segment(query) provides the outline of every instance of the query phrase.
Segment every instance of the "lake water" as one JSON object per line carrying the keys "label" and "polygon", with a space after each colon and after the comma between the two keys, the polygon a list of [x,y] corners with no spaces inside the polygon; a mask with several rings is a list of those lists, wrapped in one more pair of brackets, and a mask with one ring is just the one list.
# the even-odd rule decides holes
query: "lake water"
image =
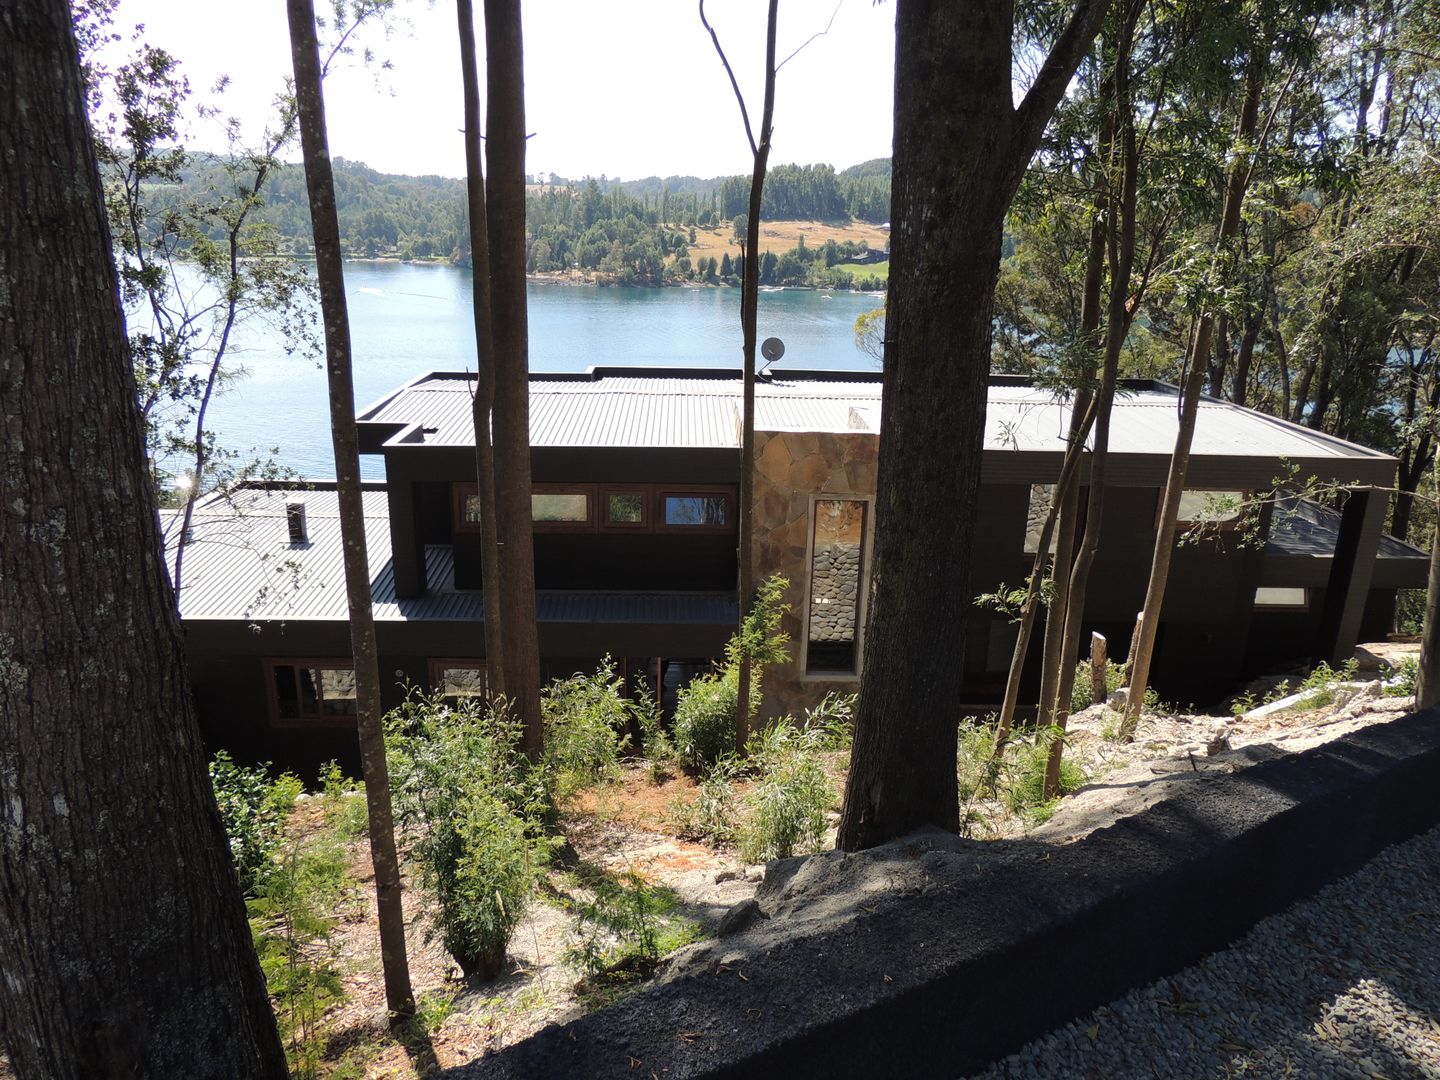
{"label": "lake water", "polygon": [[[601,364],[740,367],[739,289],[723,288],[607,288],[531,283],[529,287],[530,365],[536,371],[574,371]],[[430,370],[475,370],[470,271],[442,265],[347,263],[346,284],[354,352],[357,405],[362,408],[401,383]],[[210,415],[221,444],[237,450],[277,448],[276,461],[309,478],[334,476],[324,370],[315,362],[286,355],[279,333],[253,323],[241,337],[234,358],[248,373],[212,405]],[[759,338],[778,336],[786,343],[783,367],[871,370],[875,365],[853,346],[854,318],[883,302],[876,295],[785,290],[760,295]],[[361,465],[366,478],[383,479],[383,465],[377,457],[364,456]]]}

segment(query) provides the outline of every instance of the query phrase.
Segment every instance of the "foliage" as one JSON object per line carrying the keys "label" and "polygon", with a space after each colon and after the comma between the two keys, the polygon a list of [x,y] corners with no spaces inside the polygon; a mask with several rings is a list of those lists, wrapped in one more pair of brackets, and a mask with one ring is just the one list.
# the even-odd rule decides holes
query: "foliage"
{"label": "foliage", "polygon": [[1404,697],[1413,698],[1416,694],[1419,675],[1419,660],[1416,655],[1405,656],[1394,671],[1390,680],[1385,683],[1383,692],[1386,697]]}
{"label": "foliage", "polygon": [[270,875],[277,871],[276,856],[284,842],[286,821],[302,788],[298,778],[287,772],[272,780],[268,763],[253,767],[237,766],[227,752],[220,750],[210,762],[209,773],[243,894],[248,897],[256,895]]}
{"label": "foliage", "polygon": [[827,747],[827,730],[820,726],[803,729],[796,727],[786,718],[753,735],[746,751],[759,779],[745,801],[749,819],[739,833],[740,852],[746,862],[757,863],[822,849],[830,812],[838,800],[838,794],[825,771],[821,755]]}
{"label": "foliage", "polygon": [[680,900],[674,890],[650,885],[642,875],[631,868],[616,879],[596,873],[584,883],[592,897],[574,904],[572,911],[576,918],[574,941],[564,957],[587,973],[590,993],[603,988],[638,981],[653,974],[661,958],[697,937],[695,926],[674,914]]}
{"label": "foliage", "polygon": [[[1000,754],[995,754],[995,732],[991,723],[967,719],[959,725],[957,745],[957,781],[961,815],[961,833],[968,836],[988,823],[979,805],[984,801],[995,797],[1008,812],[1038,824],[1052,816],[1059,804],[1059,799],[1044,799],[1044,777],[1051,746],[1065,734],[1057,725],[1009,739]],[[1067,758],[1060,762],[1060,789],[1062,797],[1077,790],[1086,782],[1086,775],[1079,765]]]}
{"label": "foliage", "polygon": [[[1087,661],[1079,663],[1075,668],[1071,702],[1071,713],[1077,713],[1093,705],[1093,688],[1091,664]],[[1105,683],[1107,699],[1125,685],[1128,668],[1127,663],[1106,660]]]}
{"label": "foliage", "polygon": [[[1053,815],[1059,801],[1044,798],[1044,778],[1052,744],[1065,738],[1063,729],[1053,726],[1036,732],[1022,739],[1014,740],[1007,749],[1012,755],[1008,770],[1008,782],[1003,790],[1006,807],[1013,813],[1022,814],[1039,824]],[[1060,763],[1060,796],[1071,794],[1084,784],[1086,778],[1083,770],[1071,759],[1064,757]]]}
{"label": "foliage", "polygon": [[306,840],[291,840],[254,898],[247,902],[252,936],[294,1076],[318,1076],[325,1044],[320,1024],[327,1011],[344,1000],[338,965],[338,948],[332,937],[343,905],[354,896],[355,884],[346,877],[347,852],[339,837],[328,828]]}
{"label": "foliage", "polygon": [[651,782],[656,783],[663,781],[668,774],[671,765],[677,761],[677,753],[669,734],[664,725],[658,696],[650,688],[644,677],[637,679],[633,694],[627,703],[627,707],[641,734],[643,752],[647,761]]}
{"label": "foliage", "polygon": [[490,979],[502,970],[509,938],[522,915],[556,842],[544,834],[543,822],[549,807],[541,768],[532,765],[519,750],[521,726],[502,699],[483,709],[468,699],[456,708],[446,704],[442,695],[414,694],[386,718],[386,738],[398,825],[409,844],[409,857],[436,898],[435,931],[465,973]]}
{"label": "foliage", "polygon": [[854,726],[854,712],[857,701],[857,694],[844,694],[832,691],[826,694],[819,704],[807,709],[801,727],[806,733],[816,732],[818,748],[827,751],[848,751],[853,740]]}
{"label": "foliage", "polygon": [[629,739],[625,731],[633,714],[623,695],[623,681],[616,673],[613,662],[607,655],[592,674],[575,674],[566,679],[554,681],[541,692],[541,709],[544,726],[543,765],[547,782],[554,797],[565,798],[582,786],[612,779],[618,774],[618,757]]}
{"label": "foliage", "polygon": [[734,782],[741,771],[740,762],[732,755],[723,755],[701,777],[697,798],[689,804],[678,798],[671,804],[669,816],[676,833],[680,838],[718,845],[727,844],[733,840],[737,829],[738,803]]}
{"label": "foliage", "polygon": [[1297,710],[1307,710],[1320,708],[1332,704],[1336,699],[1336,690],[1341,683],[1354,680],[1358,669],[1358,662],[1352,657],[1338,671],[1322,661],[1311,673],[1301,685],[1300,690],[1309,692],[1296,705]]}
{"label": "foliage", "polygon": [[[975,606],[995,611],[1013,623],[1017,623],[1021,620],[1025,604],[1029,594],[1028,585],[1023,587],[1011,587],[1002,583],[992,592],[979,594],[974,600]],[[1047,576],[1041,580],[1039,595],[1040,603],[1047,607],[1053,600],[1056,592],[1054,578]]]}
{"label": "foliage", "polygon": [[343,841],[354,841],[367,834],[368,827],[368,808],[365,800],[364,783],[346,776],[337,763],[332,760],[323,766],[321,774],[323,809],[326,821]]}
{"label": "foliage", "polygon": [[732,636],[726,647],[727,661],[733,665],[745,654],[757,668],[765,666],[789,661],[789,636],[781,627],[783,616],[789,609],[782,598],[790,583],[782,576],[775,573],[761,582],[736,635]]}

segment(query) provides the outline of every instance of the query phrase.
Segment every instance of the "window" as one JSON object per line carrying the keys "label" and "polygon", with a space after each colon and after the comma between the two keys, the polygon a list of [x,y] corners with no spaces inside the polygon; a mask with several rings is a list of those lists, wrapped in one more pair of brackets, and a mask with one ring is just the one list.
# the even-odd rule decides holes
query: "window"
{"label": "window", "polygon": [[[1212,527],[1234,527],[1239,524],[1249,492],[1244,490],[1225,490],[1187,489],[1181,492],[1177,521],[1181,525],[1204,525]],[[1160,498],[1163,507],[1163,489]]]}
{"label": "window", "polygon": [[285,662],[269,661],[272,721],[279,724],[332,723],[352,723],[357,715],[357,704],[354,669],[345,661],[297,661]]}
{"label": "window", "polygon": [[431,687],[442,694],[448,703],[453,705],[469,699],[484,699],[486,691],[486,673],[484,660],[479,659],[432,659],[429,663],[429,679]]}
{"label": "window", "polygon": [[557,529],[590,529],[594,526],[593,503],[593,487],[581,485],[537,485],[533,488],[531,497],[532,521],[538,530]]}
{"label": "window", "polygon": [[1304,587],[1262,587],[1256,589],[1254,599],[1254,607],[1275,610],[1308,610],[1308,593]]}
{"label": "window", "polygon": [[604,513],[603,524],[608,527],[631,528],[642,528],[648,525],[650,516],[649,512],[650,494],[644,487],[634,489],[606,489],[604,497]]}
{"label": "window", "polygon": [[813,502],[809,592],[807,612],[805,674],[850,677],[858,675],[862,586],[864,579],[863,554],[867,507],[864,501],[852,499],[817,499]]}
{"label": "window", "polygon": [[479,532],[481,527],[481,515],[480,500],[477,484],[453,484],[453,526],[456,532]]}
{"label": "window", "polygon": [[724,531],[734,531],[733,497],[729,492],[718,491],[662,491],[659,505],[661,526],[670,529]]}
{"label": "window", "polygon": [[[1038,554],[1044,525],[1048,516],[1056,484],[1037,484],[1031,485],[1027,510],[1024,554],[1032,556]],[[1055,554],[1057,547],[1057,530],[1052,527],[1048,550],[1050,554]]]}

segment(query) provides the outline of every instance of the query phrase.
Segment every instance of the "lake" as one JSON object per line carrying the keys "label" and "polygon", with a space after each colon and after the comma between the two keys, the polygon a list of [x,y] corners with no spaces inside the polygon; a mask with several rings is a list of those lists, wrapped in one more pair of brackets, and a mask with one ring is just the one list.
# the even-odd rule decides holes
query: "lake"
{"label": "lake", "polygon": [[[739,367],[741,360],[738,288],[609,288],[533,283],[529,285],[530,369],[537,371],[576,371],[600,364]],[[357,406],[362,408],[399,384],[430,370],[475,370],[470,271],[446,265],[346,263],[346,286],[354,353]],[[236,450],[277,448],[276,461],[308,478],[334,476],[324,370],[315,362],[287,355],[278,331],[253,321],[240,338],[232,360],[248,373],[212,404],[210,414],[219,443]],[[759,308],[759,337],[779,336],[787,345],[782,367],[874,370],[874,363],[854,347],[852,329],[855,317],[882,304],[878,295],[786,290],[761,293]],[[366,478],[383,479],[383,462],[365,455],[361,465]]]}

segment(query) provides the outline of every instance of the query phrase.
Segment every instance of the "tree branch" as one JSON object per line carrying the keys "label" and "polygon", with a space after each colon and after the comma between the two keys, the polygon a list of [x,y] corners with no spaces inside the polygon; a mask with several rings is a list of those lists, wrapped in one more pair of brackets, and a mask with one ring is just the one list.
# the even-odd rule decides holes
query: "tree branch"
{"label": "tree branch", "polygon": [[1035,79],[1015,113],[1010,164],[1016,174],[1022,171],[1037,147],[1047,124],[1085,54],[1096,37],[1110,5],[1110,0],[1080,0],[1069,22],[1055,42]]}
{"label": "tree branch", "polygon": [[728,77],[740,109],[747,139],[753,156],[758,155],[759,149],[753,134],[746,103],[728,59],[720,43],[718,36],[706,17],[705,10],[705,0],[699,0],[699,14],[702,24],[710,36]]}
{"label": "tree branch", "polygon": [[834,20],[845,0],[837,0],[836,6],[824,30],[819,31],[813,34],[775,67],[775,74],[778,74],[781,69],[814,41],[819,38],[828,34],[833,25]]}

